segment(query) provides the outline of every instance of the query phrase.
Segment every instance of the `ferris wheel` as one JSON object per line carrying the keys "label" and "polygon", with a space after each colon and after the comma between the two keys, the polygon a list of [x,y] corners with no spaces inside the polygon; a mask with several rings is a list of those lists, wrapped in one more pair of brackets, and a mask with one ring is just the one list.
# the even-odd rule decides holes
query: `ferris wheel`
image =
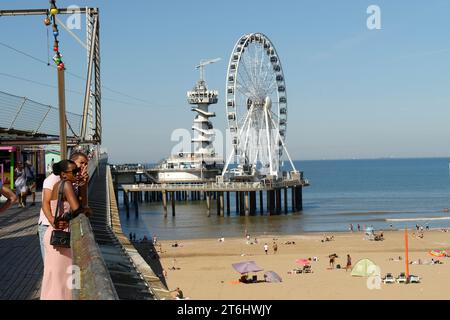
{"label": "ferris wheel", "polygon": [[281,160],[284,149],[294,170],[295,168],[285,146],[287,123],[287,97],[285,80],[280,59],[272,42],[263,33],[253,33],[242,36],[235,45],[229,61],[226,82],[226,111],[233,149],[226,163],[223,174],[227,171],[234,154],[239,169],[253,175],[257,174],[279,176],[281,168]]}

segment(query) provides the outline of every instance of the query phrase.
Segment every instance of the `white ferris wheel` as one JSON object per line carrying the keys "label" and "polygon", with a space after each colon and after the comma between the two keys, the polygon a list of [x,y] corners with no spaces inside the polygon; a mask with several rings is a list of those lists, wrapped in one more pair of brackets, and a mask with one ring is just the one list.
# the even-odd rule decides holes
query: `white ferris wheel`
{"label": "white ferris wheel", "polygon": [[[263,33],[253,33],[242,36],[235,45],[229,61],[226,82],[226,111],[233,149],[227,160],[223,173],[231,171],[253,175],[269,175],[278,177],[281,173],[282,154],[284,150],[288,157],[293,170],[296,170],[285,146],[287,123],[287,97],[285,80],[280,59],[272,42]],[[239,169],[229,170],[229,166],[234,155]]]}

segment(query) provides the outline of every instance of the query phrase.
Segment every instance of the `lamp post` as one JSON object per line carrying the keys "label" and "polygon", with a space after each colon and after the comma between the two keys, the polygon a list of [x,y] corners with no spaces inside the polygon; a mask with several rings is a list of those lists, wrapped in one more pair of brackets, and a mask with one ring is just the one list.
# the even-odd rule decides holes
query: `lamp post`
{"label": "lamp post", "polygon": [[66,123],[65,100],[65,85],[64,68],[57,68],[58,84],[58,89],[59,111],[59,116],[60,138],[60,155],[62,160],[67,158],[67,130]]}

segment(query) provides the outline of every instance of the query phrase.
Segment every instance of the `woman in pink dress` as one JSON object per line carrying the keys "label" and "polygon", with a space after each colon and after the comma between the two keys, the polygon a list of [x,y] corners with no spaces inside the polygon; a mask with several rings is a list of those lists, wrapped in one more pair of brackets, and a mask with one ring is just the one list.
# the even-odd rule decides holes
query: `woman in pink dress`
{"label": "woman in pink dress", "polygon": [[[61,229],[68,231],[69,221],[58,220],[58,221],[49,226],[44,236],[45,259],[44,260],[44,272],[41,289],[40,300],[72,300],[72,253],[71,248],[67,248],[52,246],[50,242],[52,231],[56,229]],[[58,199],[58,193],[60,188],[60,184],[64,182],[64,190],[61,201],[58,217],[69,211],[76,212],[80,212],[80,206],[72,184],[76,182],[76,177],[79,170],[74,162],[70,160],[63,160],[53,165],[53,173],[60,176],[61,180],[54,186],[50,203],[53,215],[55,215]]]}

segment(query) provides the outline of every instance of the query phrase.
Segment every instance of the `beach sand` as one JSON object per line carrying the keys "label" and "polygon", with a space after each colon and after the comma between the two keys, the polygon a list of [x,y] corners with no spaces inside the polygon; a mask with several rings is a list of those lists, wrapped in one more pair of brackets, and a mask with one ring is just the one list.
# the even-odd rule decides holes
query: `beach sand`
{"label": "beach sand", "polygon": [[[160,241],[163,253],[159,253],[160,260],[155,260],[167,271],[166,281],[170,290],[180,287],[183,291],[185,296],[191,299],[212,299],[216,300],[229,299],[261,300],[330,299],[450,299],[450,291],[447,284],[450,280],[450,258],[441,258],[443,264],[425,265],[409,265],[410,274],[418,275],[422,279],[420,284],[381,284],[378,289],[368,289],[376,286],[376,279],[368,286],[368,278],[352,277],[351,270],[339,269],[329,269],[329,254],[335,253],[339,256],[334,263],[345,267],[349,253],[354,266],[362,258],[368,258],[380,267],[382,277],[389,272],[396,276],[405,271],[405,260],[396,261],[400,255],[404,260],[404,231],[385,231],[384,235],[385,241],[374,241],[364,240],[364,232],[326,234],[335,236],[333,241],[325,242],[320,241],[325,237],[323,233],[287,236],[266,236],[258,237],[258,244],[247,244],[245,238],[226,238],[223,243],[215,239],[188,240],[178,241],[179,247],[171,247],[176,241]],[[413,261],[418,259],[431,261],[433,257],[428,252],[433,249],[450,249],[450,233],[433,230],[425,232],[423,240],[412,236],[413,232],[409,231],[409,260]],[[273,271],[282,277],[282,283],[267,283],[263,282],[248,284],[238,283],[240,274],[232,268],[231,264],[244,261],[254,261],[266,271]],[[318,261],[311,263],[313,273],[305,274],[287,274],[291,270],[297,267],[296,259],[317,257]],[[278,252],[274,254],[272,247],[274,240],[278,245]],[[263,246],[266,242],[269,246],[269,254],[265,254]],[[263,280],[263,272],[258,272],[258,280]],[[293,240],[295,244],[284,244]],[[174,265],[177,269],[171,270]]]}

